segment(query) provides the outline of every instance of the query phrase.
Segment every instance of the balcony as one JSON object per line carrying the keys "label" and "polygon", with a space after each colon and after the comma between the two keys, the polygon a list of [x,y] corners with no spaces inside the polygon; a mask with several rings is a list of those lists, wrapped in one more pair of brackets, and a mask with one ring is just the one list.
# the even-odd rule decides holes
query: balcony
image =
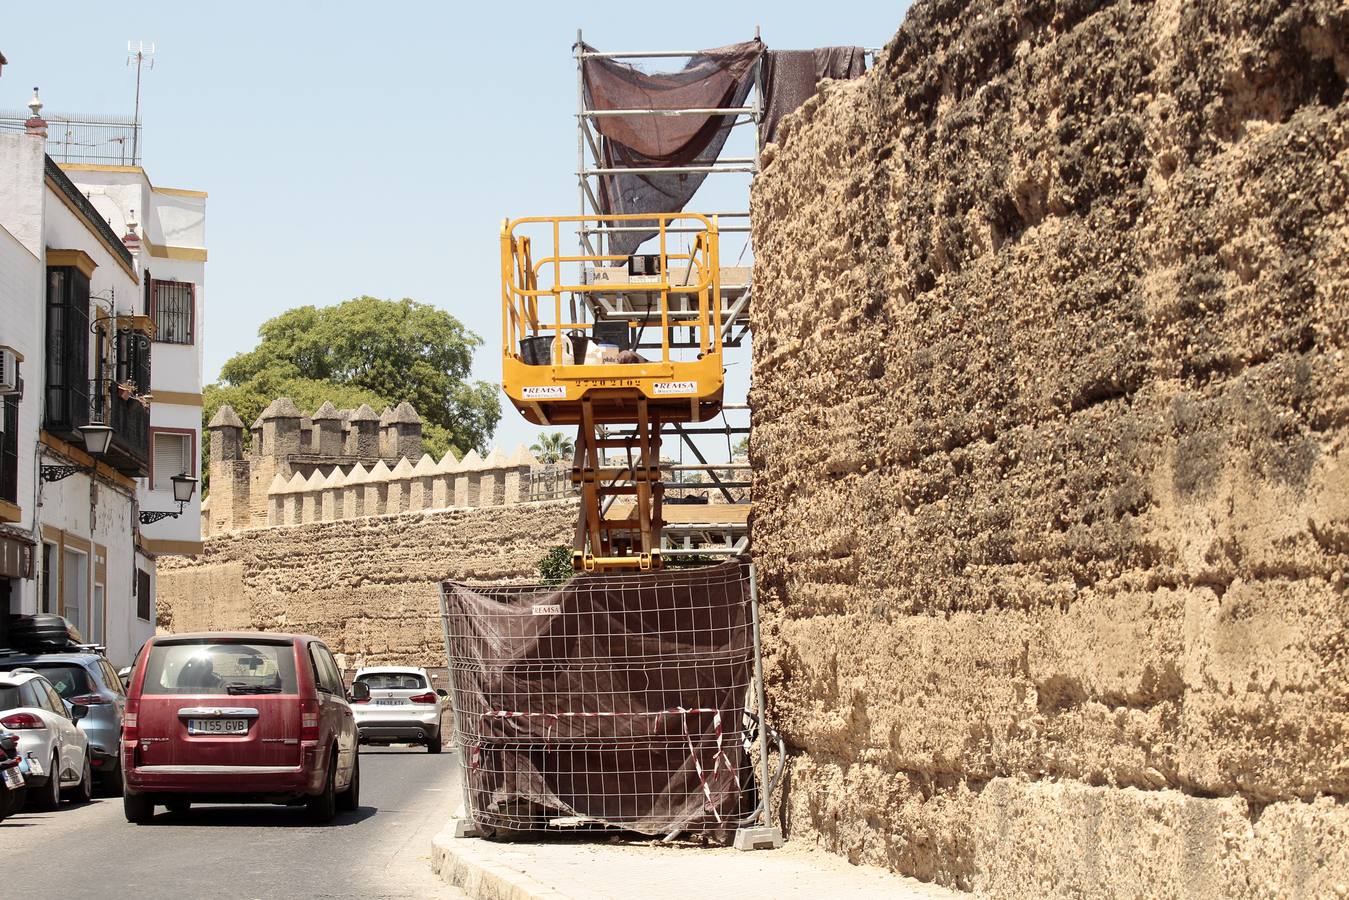
{"label": "balcony", "polygon": [[146,477],[149,472],[150,434],[150,408],[111,379],[95,379],[90,382],[89,397],[89,421],[104,423],[113,429],[113,436],[104,460],[109,465],[128,477]]}

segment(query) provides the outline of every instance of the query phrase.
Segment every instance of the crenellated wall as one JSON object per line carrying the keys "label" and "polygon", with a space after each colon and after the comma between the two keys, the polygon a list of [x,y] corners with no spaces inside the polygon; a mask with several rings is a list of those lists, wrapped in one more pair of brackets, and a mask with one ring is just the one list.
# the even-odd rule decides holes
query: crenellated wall
{"label": "crenellated wall", "polygon": [[783,810],[792,841],[814,841],[851,859],[999,897],[1349,897],[1349,74],[1349,13],[1329,0],[1210,0],[1116,3],[1075,0],[920,0],[866,78],[830,85],[786,121],[754,184],[753,546],[762,579],[770,712],[792,748]]}
{"label": "crenellated wall", "polygon": [[203,505],[203,536],[242,529],[324,522],[455,507],[483,507],[515,504],[531,500],[530,474],[542,466],[522,444],[509,455],[495,448],[484,458],[472,449],[459,461],[449,452],[439,461],[421,453],[420,418],[407,402],[378,416],[367,405],[355,410],[338,410],[329,402],[307,417],[287,398],[278,398],[254,423],[252,447],[243,447],[243,423],[229,406],[222,406],[211,422],[210,495]]}

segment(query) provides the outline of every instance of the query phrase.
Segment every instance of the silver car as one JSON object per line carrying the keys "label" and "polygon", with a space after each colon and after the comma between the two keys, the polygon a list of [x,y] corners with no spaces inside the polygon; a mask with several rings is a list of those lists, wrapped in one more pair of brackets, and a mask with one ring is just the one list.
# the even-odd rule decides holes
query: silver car
{"label": "silver car", "polygon": [[122,783],[119,755],[121,720],[126,701],[126,695],[122,680],[107,659],[101,653],[76,651],[33,654],[7,654],[0,658],[0,671],[29,668],[43,675],[67,704],[77,704],[87,707],[88,712],[77,724],[88,740],[91,766],[97,786],[114,796],[120,795]]}
{"label": "silver car", "polygon": [[18,751],[28,763],[29,773],[25,776],[28,804],[40,810],[54,810],[63,798],[85,803],[91,798],[93,781],[86,736],[75,724],[89,710],[81,704],[66,704],[46,678],[36,672],[20,670],[0,674],[0,725],[19,736]]}
{"label": "silver car", "polygon": [[433,680],[425,668],[390,666],[361,668],[353,680],[364,683],[370,688],[370,699],[353,704],[360,744],[424,743],[430,753],[441,753],[442,741],[441,733],[446,691],[433,687]]}

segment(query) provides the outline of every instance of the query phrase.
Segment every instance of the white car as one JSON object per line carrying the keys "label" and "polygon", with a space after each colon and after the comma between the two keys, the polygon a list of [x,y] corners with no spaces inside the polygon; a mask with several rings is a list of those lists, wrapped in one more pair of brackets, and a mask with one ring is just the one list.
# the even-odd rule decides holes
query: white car
{"label": "white car", "polygon": [[92,795],[93,778],[86,734],[75,725],[89,711],[83,704],[67,705],[45,677],[30,669],[18,669],[0,675],[0,725],[19,736],[18,750],[28,763],[30,771],[25,777],[27,784],[27,802],[39,810],[54,810],[63,798],[76,802],[88,802]]}
{"label": "white car", "polygon": [[441,753],[441,729],[446,692],[433,686],[433,680],[425,668],[390,666],[361,668],[353,679],[368,684],[371,699],[353,704],[360,744],[424,743],[430,753]]}

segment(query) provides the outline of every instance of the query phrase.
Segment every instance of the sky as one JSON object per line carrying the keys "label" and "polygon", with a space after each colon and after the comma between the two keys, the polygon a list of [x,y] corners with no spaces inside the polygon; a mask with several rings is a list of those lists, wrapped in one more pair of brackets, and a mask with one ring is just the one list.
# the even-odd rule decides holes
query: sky
{"label": "sky", "polygon": [[[474,377],[500,382],[497,231],[505,216],[576,214],[576,72],[571,50],[578,27],[598,50],[699,49],[751,39],[757,24],[769,48],[792,49],[838,44],[882,47],[898,29],[908,3],[684,1],[637,6],[546,3],[274,2],[143,2],[128,4],[76,0],[59,4],[6,4],[0,48],[9,61],[0,80],[0,109],[22,109],[36,84],[48,111],[130,115],[136,74],[126,64],[128,40],[155,44],[154,68],[143,76],[144,167],[155,185],[208,191],[204,380],[210,383],[229,356],[254,347],[259,324],[284,310],[304,304],[327,305],[360,295],[416,299],[448,310],[486,340],[475,356]],[[688,209],[748,209],[748,176],[712,177]],[[508,448],[537,434],[503,398],[503,414],[494,442]],[[743,399],[749,365],[747,351],[727,359],[727,399]],[[723,152],[749,156],[747,130]]]}

